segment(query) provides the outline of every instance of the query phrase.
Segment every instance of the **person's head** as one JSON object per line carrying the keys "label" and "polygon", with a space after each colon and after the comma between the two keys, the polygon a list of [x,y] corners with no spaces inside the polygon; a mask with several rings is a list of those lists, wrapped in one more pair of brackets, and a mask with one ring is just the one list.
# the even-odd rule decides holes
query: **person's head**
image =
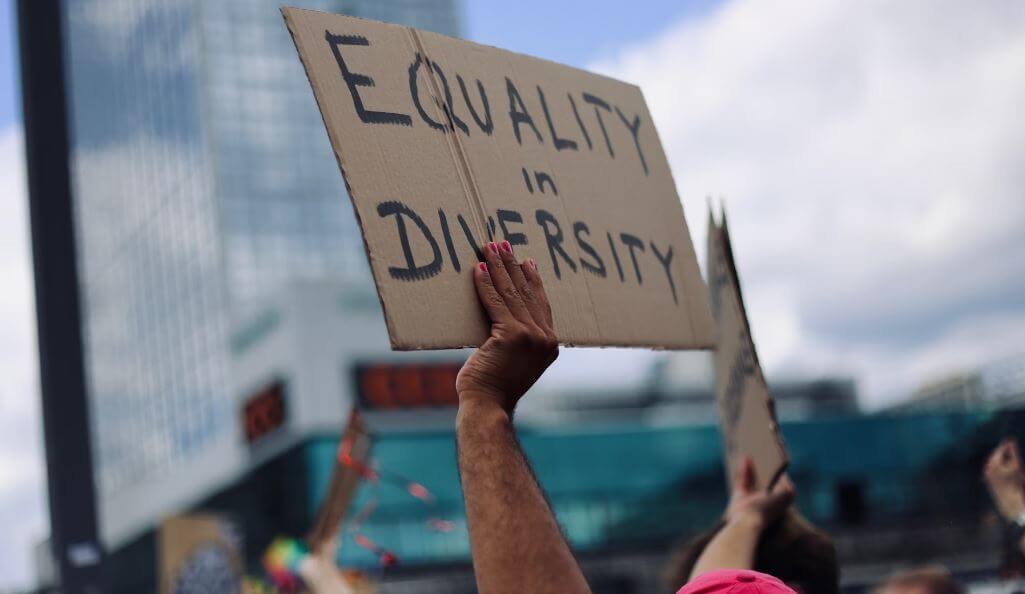
{"label": "person's head", "polygon": [[[839,594],[839,572],[835,548],[831,539],[824,533],[816,529],[795,511],[791,510],[779,521],[772,525],[763,532],[756,551],[754,570],[777,577],[800,594]],[[722,527],[720,526],[691,540],[670,565],[667,577],[667,591],[675,592],[683,583],[687,582],[701,553]]]}
{"label": "person's head", "polygon": [[794,590],[777,578],[766,574],[748,570],[716,570],[704,574],[681,587],[676,594],[796,594]]}
{"label": "person's head", "polygon": [[893,576],[880,587],[875,590],[875,594],[964,594],[964,589],[952,576],[948,570],[939,566],[930,566],[898,573]]}

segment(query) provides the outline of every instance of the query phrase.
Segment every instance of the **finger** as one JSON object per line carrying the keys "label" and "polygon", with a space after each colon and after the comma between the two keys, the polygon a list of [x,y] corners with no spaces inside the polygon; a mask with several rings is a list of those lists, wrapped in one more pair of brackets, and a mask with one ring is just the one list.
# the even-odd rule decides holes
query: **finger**
{"label": "finger", "polygon": [[1016,463],[1020,465],[1021,457],[1017,440],[1012,438],[1008,443],[1008,447],[1010,458]]}
{"label": "finger", "polygon": [[788,475],[783,475],[777,482],[773,489],[773,493],[780,493],[789,492],[792,496],[796,494],[796,487]]}
{"label": "finger", "polygon": [[481,262],[474,270],[474,282],[481,303],[493,323],[512,323],[515,319],[507,307],[504,300],[495,287],[487,263]]}
{"label": "finger", "polygon": [[551,305],[544,288],[542,280],[537,270],[537,265],[534,259],[530,258],[520,267],[527,282],[531,288],[532,295],[542,320],[541,324],[543,328],[554,333],[554,325]]}
{"label": "finger", "polygon": [[735,483],[736,488],[743,494],[748,494],[754,491],[757,478],[753,463],[750,457],[745,456],[741,460],[737,472]]}
{"label": "finger", "polygon": [[484,251],[489,273],[495,288],[514,318],[522,323],[532,323],[532,318],[517,288],[513,283],[509,270],[504,261],[497,244],[492,242],[485,246]]}
{"label": "finger", "polygon": [[545,318],[542,309],[537,302],[533,289],[527,280],[523,270],[524,266],[516,261],[511,244],[507,241],[503,241],[499,246],[499,251],[504,265],[526,308],[535,324],[543,328],[545,324]]}
{"label": "finger", "polygon": [[991,453],[986,462],[984,468],[989,469],[993,468],[1003,461],[1008,453],[1008,449],[1006,447],[1006,442],[1001,442]]}
{"label": "finger", "polygon": [[769,503],[775,510],[782,511],[792,504],[796,496],[796,490],[792,482],[787,479],[779,480],[777,485],[769,496]]}

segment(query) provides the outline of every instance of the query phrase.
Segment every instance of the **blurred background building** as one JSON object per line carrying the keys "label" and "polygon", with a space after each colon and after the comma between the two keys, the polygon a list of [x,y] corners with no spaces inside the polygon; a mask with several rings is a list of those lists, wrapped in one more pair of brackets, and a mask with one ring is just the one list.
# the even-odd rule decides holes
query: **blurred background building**
{"label": "blurred background building", "polygon": [[[247,470],[247,459],[235,386],[252,378],[233,374],[233,354],[247,329],[267,316],[264,302],[295,281],[321,280],[345,286],[338,308],[353,304],[345,295],[358,294],[362,300],[336,339],[386,353],[387,349],[359,232],[316,105],[276,2],[244,0],[205,2],[198,0],[87,0],[46,3],[58,7],[62,38],[76,263],[81,295],[81,333],[94,469],[99,542],[111,553],[148,531],[162,515],[186,506]],[[400,23],[452,35],[461,32],[458,0],[299,0],[298,6]],[[327,414],[311,413],[322,426],[340,427],[349,408],[346,390],[332,390]],[[376,321],[363,335],[355,329],[362,315]],[[37,4],[22,2],[20,12],[43,11]],[[29,76],[40,56],[26,55]],[[68,339],[78,341],[79,328],[65,328]]]}

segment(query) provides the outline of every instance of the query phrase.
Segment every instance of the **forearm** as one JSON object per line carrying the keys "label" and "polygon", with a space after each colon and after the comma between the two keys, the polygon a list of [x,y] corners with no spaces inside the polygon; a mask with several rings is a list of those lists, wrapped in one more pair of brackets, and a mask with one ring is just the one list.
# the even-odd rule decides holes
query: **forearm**
{"label": "forearm", "polygon": [[520,593],[586,594],[590,591],[516,440],[509,416],[499,407],[481,403],[460,405],[457,420],[458,461],[466,508],[472,554],[478,589],[481,594]]}
{"label": "forearm", "polygon": [[728,569],[753,569],[758,541],[761,533],[761,527],[757,519],[745,517],[741,517],[727,522],[714,538],[709,542],[696,563],[690,576],[691,580],[705,573],[717,570]]}

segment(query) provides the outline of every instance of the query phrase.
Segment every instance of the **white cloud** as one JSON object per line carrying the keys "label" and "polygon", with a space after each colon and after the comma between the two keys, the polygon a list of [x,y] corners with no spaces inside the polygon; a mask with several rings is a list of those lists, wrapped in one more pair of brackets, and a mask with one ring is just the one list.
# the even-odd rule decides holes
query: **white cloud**
{"label": "white cloud", "polygon": [[703,259],[706,194],[725,195],[755,336],[770,374],[850,373],[856,375],[870,405],[893,399],[933,376],[968,368],[1024,346],[1025,294],[1025,119],[1018,113],[1025,102],[1025,4],[1011,0],[911,0],[905,1],[733,0],[699,21],[683,21],[652,41],[628,49],[595,69],[639,84],[644,91],[676,177],[698,250]]}
{"label": "white cloud", "polygon": [[22,136],[19,128],[11,127],[0,131],[0,276],[3,280],[3,289],[0,293],[0,431],[0,522],[4,527],[6,537],[0,541],[0,588],[23,586],[31,582],[30,546],[48,532],[45,496],[45,478],[39,415],[38,376],[34,307]]}

